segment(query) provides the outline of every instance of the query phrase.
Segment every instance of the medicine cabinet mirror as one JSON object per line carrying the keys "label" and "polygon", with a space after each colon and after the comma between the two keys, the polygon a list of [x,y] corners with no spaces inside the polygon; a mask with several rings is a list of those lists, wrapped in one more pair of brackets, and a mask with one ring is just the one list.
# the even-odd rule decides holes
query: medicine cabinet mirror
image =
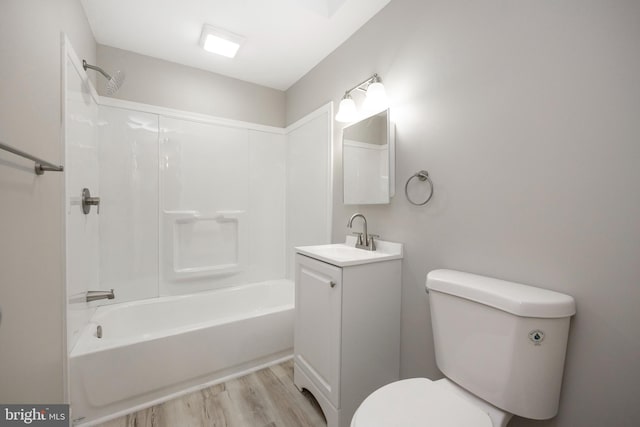
{"label": "medicine cabinet mirror", "polygon": [[343,133],[343,190],[345,204],[388,204],[394,193],[395,184],[394,180],[395,170],[395,151],[394,130],[389,118],[389,109],[363,119],[344,128]]}

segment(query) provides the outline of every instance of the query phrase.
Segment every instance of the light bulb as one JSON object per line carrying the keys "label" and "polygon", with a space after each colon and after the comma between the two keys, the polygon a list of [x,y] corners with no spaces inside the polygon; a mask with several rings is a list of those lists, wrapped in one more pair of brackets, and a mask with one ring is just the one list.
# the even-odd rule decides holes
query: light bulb
{"label": "light bulb", "polygon": [[374,82],[369,85],[366,92],[366,96],[365,100],[363,104],[363,108],[368,112],[377,112],[386,109],[388,106],[388,100],[385,89],[383,84],[379,82]]}
{"label": "light bulb", "polygon": [[344,123],[352,122],[356,120],[358,115],[356,109],[354,101],[349,97],[342,99],[339,105],[339,110],[334,119],[339,122],[346,122]]}

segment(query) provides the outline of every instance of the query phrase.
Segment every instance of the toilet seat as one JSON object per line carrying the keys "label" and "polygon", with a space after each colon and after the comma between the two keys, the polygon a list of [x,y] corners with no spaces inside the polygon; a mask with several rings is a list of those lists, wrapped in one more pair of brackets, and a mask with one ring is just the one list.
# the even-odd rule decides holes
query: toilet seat
{"label": "toilet seat", "polygon": [[440,383],[423,378],[414,378],[391,383],[377,390],[365,399],[355,413],[351,423],[351,427],[428,427],[492,427],[493,424],[489,415],[481,409]]}

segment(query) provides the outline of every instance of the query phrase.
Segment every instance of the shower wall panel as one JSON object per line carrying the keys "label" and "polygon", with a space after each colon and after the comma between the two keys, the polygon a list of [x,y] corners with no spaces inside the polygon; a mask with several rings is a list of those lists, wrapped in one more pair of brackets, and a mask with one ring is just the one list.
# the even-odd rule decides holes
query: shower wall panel
{"label": "shower wall panel", "polygon": [[255,132],[248,129],[165,117],[160,117],[160,239],[161,279],[160,294],[171,295],[218,288],[251,281],[281,278],[284,270],[284,238],[283,234],[284,208],[284,136],[265,132]]}
{"label": "shower wall panel", "polygon": [[250,282],[279,278],[285,278],[285,259],[287,252],[294,252],[285,248],[286,228],[286,139],[285,135],[259,131],[249,130],[249,214],[248,218],[250,235],[249,256],[250,264],[247,273]]}
{"label": "shower wall panel", "polygon": [[104,106],[99,107],[99,169],[100,195],[100,279],[101,289],[114,289],[118,302],[131,301],[158,296],[158,194],[159,188],[158,155],[158,115]]}
{"label": "shower wall panel", "polygon": [[288,135],[286,156],[287,168],[286,188],[287,198],[286,212],[287,216],[286,245],[288,251],[286,262],[287,279],[294,279],[294,247],[299,246],[325,244],[330,243],[331,182],[330,143],[332,113],[330,108],[323,107],[293,125]]}
{"label": "shower wall panel", "polygon": [[[69,337],[69,348],[73,347],[77,333],[97,306],[169,295],[177,295],[287,277],[287,262],[295,245],[326,243],[329,229],[329,113],[313,113],[290,131],[239,122],[226,123],[217,119],[143,108],[133,105],[99,105],[77,72],[76,81],[69,84],[67,122],[68,208]],[[94,206],[88,216],[82,213],[80,193],[85,186],[101,200],[99,214]],[[116,299],[85,303],[86,291],[114,289]]]}

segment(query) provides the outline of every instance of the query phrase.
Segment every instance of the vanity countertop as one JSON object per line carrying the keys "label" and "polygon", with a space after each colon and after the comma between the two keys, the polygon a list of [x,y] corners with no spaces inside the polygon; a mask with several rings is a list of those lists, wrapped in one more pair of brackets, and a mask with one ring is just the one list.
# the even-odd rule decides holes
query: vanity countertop
{"label": "vanity countertop", "polygon": [[377,262],[399,259],[403,259],[403,244],[380,240],[376,240],[376,250],[372,251],[361,249],[355,247],[356,240],[356,236],[347,236],[344,243],[307,246],[295,247],[297,253],[311,257],[339,267],[344,267]]}

